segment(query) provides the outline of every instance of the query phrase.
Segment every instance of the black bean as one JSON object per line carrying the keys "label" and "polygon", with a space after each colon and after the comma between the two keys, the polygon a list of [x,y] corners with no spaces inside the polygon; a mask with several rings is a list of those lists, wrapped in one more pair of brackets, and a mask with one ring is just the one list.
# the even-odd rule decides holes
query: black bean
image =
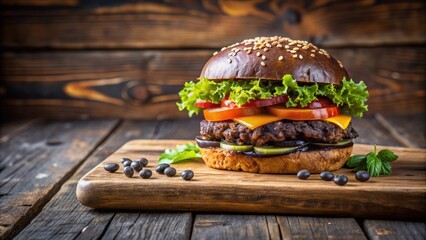
{"label": "black bean", "polygon": [[191,180],[193,178],[194,174],[195,173],[191,170],[184,170],[181,175],[181,177],[185,180]]}
{"label": "black bean", "polygon": [[143,168],[141,163],[137,161],[135,161],[131,163],[130,167],[131,167],[136,171],[138,172],[142,170],[142,168]]}
{"label": "black bean", "polygon": [[297,177],[300,179],[306,180],[307,179],[310,177],[310,172],[307,170],[301,170],[297,173]]}
{"label": "black bean", "polygon": [[126,161],[131,161],[131,159],[127,158],[121,158],[121,163],[124,163]]}
{"label": "black bean", "polygon": [[347,184],[348,180],[347,176],[343,175],[337,175],[336,177],[335,175],[334,182],[334,183],[340,186],[343,186]]}
{"label": "black bean", "polygon": [[119,169],[119,165],[116,163],[107,163],[104,165],[104,169],[107,171],[112,173],[115,172]]}
{"label": "black bean", "polygon": [[320,178],[323,180],[328,181],[332,181],[334,178],[334,174],[330,172],[321,172],[320,174]]}
{"label": "black bean", "polygon": [[368,181],[370,177],[370,174],[366,171],[359,171],[357,172],[356,172],[355,176],[358,181],[363,182]]}
{"label": "black bean", "polygon": [[172,167],[168,167],[164,170],[164,174],[168,176],[168,177],[172,177],[176,175],[176,169]]}
{"label": "black bean", "polygon": [[131,160],[126,160],[122,163],[124,167],[130,166],[132,162]]}
{"label": "black bean", "polygon": [[164,164],[159,164],[156,168],[156,172],[160,174],[164,174],[164,170],[168,167],[170,167],[170,165],[168,164],[162,163]]}
{"label": "black bean", "polygon": [[148,169],[144,169],[140,171],[139,174],[141,178],[146,179],[150,178],[152,175],[152,171]]}
{"label": "black bean", "polygon": [[134,172],[134,171],[130,166],[126,166],[123,171],[123,172],[125,175],[126,176],[130,178],[133,176]]}
{"label": "black bean", "polygon": [[148,159],[144,158],[140,158],[136,160],[136,161],[140,162],[143,167],[146,167],[147,166],[149,162],[148,163]]}

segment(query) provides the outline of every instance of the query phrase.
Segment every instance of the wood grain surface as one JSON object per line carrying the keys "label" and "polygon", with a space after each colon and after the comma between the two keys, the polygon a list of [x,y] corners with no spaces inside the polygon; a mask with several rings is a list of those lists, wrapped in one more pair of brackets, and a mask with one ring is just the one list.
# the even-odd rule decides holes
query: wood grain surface
{"label": "wood grain surface", "polygon": [[[102,239],[107,230],[112,233],[126,230],[125,226],[130,226],[135,217],[124,218],[120,216],[129,216],[127,212],[119,211],[103,211],[91,210],[78,202],[75,195],[77,181],[84,175],[126,142],[132,139],[144,138],[148,139],[171,138],[181,138],[192,139],[198,132],[198,120],[193,120],[147,121],[124,121],[116,127],[112,133],[83,164],[73,177],[66,181],[59,192],[48,202],[30,224],[21,231],[23,226],[17,229],[21,232],[16,239],[96,239]],[[333,232],[338,232],[338,239],[344,238],[355,238],[353,234],[362,231],[366,232],[369,225],[382,224],[383,220],[368,220],[358,219],[359,224],[349,218],[313,217],[276,215],[260,215],[268,220],[250,221],[250,228],[227,227],[229,225],[238,226],[238,222],[246,219],[246,215],[234,214],[221,214],[220,221],[209,221],[209,228],[213,228],[226,238],[231,239],[235,236],[240,236],[245,229],[251,229],[251,231],[265,231],[261,229],[268,229],[271,239],[300,239],[306,236],[337,236]],[[131,228],[135,235],[143,236],[147,239],[157,239],[163,237],[179,239],[182,235],[177,235],[172,231],[168,231],[167,224],[176,225],[189,219],[185,212],[178,218],[172,214],[146,214],[146,212],[131,212],[139,216],[137,221],[144,221],[147,228],[139,228],[139,234],[136,228]],[[370,144],[385,143],[396,146],[403,146],[403,144],[393,138],[385,128],[373,117],[366,117],[355,122],[356,128],[361,134],[357,142]],[[409,222],[410,228],[418,229],[418,231],[404,231],[407,222],[397,221],[391,221],[386,231],[368,231],[369,238],[380,239],[424,239],[425,235],[419,235],[425,227],[423,222]],[[197,218],[200,214],[193,214],[193,227],[186,234],[190,234],[195,231],[194,226],[198,225],[198,220],[207,221],[207,217]],[[410,132],[418,128],[407,120],[401,122],[400,126]],[[203,238],[211,237],[212,231],[206,231],[204,236],[202,231],[198,231],[197,237]],[[122,220],[110,224],[115,216]],[[161,228],[161,232],[149,230]],[[208,217],[214,216],[217,214],[208,214]],[[348,229],[340,232],[340,228]]]}
{"label": "wood grain surface", "polygon": [[[201,161],[183,163],[174,165],[179,172],[188,169],[193,169],[196,175],[193,181],[184,181],[178,176],[172,178],[156,174],[149,180],[142,180],[138,177],[126,178],[121,171],[112,174],[105,171],[101,163],[80,180],[77,189],[77,198],[85,205],[93,208],[114,209],[145,209],[157,210],[243,212],[307,214],[312,215],[329,215],[378,218],[398,218],[417,219],[422,218],[425,213],[425,203],[426,187],[423,183],[426,179],[426,150],[388,147],[401,157],[393,166],[393,172],[391,176],[371,179],[368,183],[357,182],[349,169],[340,169],[334,173],[348,175],[350,182],[344,187],[337,187],[334,183],[321,181],[318,174],[311,176],[310,181],[301,181],[293,175],[281,175],[257,174],[223,171],[209,168]],[[148,168],[153,169],[158,158],[165,148],[173,148],[177,144],[189,141],[166,140],[162,141],[142,140],[134,140],[125,145],[103,162],[118,162],[123,156],[133,159],[144,156],[151,160]],[[359,144],[354,146],[354,154],[366,153],[372,150],[372,146]],[[123,191],[127,192],[123,199]],[[123,184],[129,188],[123,189]],[[399,201],[400,197],[406,201]]]}
{"label": "wood grain surface", "polygon": [[0,142],[0,239],[6,239],[15,234],[28,224],[32,218],[40,212],[42,207],[52,198],[59,189],[64,181],[69,178],[85,159],[97,146],[114,126],[117,122],[113,120],[103,120],[81,121],[76,120],[58,122],[40,121],[4,142]]}
{"label": "wood grain surface", "polygon": [[[187,113],[178,111],[175,103],[179,99],[177,94],[182,88],[184,82],[196,80],[205,62],[210,58],[213,51],[207,50],[177,51],[153,51],[86,51],[66,52],[7,52],[2,55],[2,69],[3,80],[0,84],[0,98],[2,98],[2,112],[19,116],[47,116],[53,118],[61,118],[83,116],[148,119],[187,118]],[[426,74],[426,47],[409,47],[383,48],[328,49],[334,56],[342,61],[355,81],[366,81],[370,95],[368,114],[377,113],[411,113],[422,112],[426,107],[426,82],[424,78]]]}
{"label": "wood grain surface", "polygon": [[309,1],[225,1],[221,0],[189,1],[152,1],[136,2],[128,0],[124,1],[106,1],[96,4],[90,1],[67,1],[61,4],[57,1],[19,1],[14,4],[10,1],[2,1],[2,45],[9,48],[59,48],[63,49],[88,48],[204,48],[221,47],[253,36],[270,35],[284,35],[299,39],[311,40],[315,43],[327,46],[411,44],[423,44],[426,38],[422,30],[425,26],[425,2],[420,0],[406,2],[392,1],[323,1],[319,0]]}
{"label": "wood grain surface", "polygon": [[[195,125],[196,121],[192,120],[188,121],[182,120],[179,121],[126,121],[122,122],[106,141],[101,145],[97,149],[83,164],[76,172],[74,176],[64,183],[61,189],[43,209],[39,215],[24,229],[16,237],[16,239],[28,239],[32,238],[47,239],[60,239],[64,238],[75,239],[101,239],[108,232],[108,238],[112,238],[118,232],[128,230],[123,226],[131,226],[135,220],[140,224],[144,223],[149,229],[142,232],[142,228],[134,228],[130,231],[146,239],[187,239],[192,230],[185,224],[193,222],[191,214],[185,213],[174,213],[150,214],[142,212],[138,212],[131,214],[125,212],[105,211],[98,211],[92,210],[80,204],[76,198],[76,186],[79,179],[85,174],[92,169],[126,142],[133,139],[142,138],[150,139],[165,138],[170,138],[176,134],[184,138],[192,138],[199,129],[182,127],[187,126]],[[176,234],[176,228],[169,228],[169,226],[184,227],[177,231],[183,234]],[[160,229],[162,231],[152,231]]]}

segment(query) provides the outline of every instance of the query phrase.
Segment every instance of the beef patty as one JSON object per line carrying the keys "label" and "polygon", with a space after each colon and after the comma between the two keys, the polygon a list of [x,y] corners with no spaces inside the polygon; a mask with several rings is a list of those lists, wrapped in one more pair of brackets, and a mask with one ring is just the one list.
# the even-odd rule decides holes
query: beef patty
{"label": "beef patty", "polygon": [[231,143],[244,144],[259,146],[270,144],[273,145],[286,140],[303,140],[311,142],[318,142],[335,143],[343,139],[350,139],[358,137],[357,132],[353,129],[351,123],[346,129],[342,129],[334,124],[327,122],[318,120],[308,121],[290,121],[286,120],[274,122],[252,130],[243,125],[233,121],[210,122],[203,119],[200,124],[200,133],[202,137],[208,140],[224,140]]}

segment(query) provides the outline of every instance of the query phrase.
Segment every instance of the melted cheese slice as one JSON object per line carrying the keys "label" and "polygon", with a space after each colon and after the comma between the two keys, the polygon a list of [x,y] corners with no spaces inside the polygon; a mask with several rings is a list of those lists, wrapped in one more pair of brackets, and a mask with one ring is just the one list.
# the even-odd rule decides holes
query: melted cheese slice
{"label": "melted cheese slice", "polygon": [[[260,114],[262,115],[257,115],[238,118],[233,118],[234,121],[244,125],[253,130],[258,127],[265,125],[269,123],[281,120],[285,118],[267,114]],[[334,117],[323,119],[321,120],[333,123],[343,129],[347,128],[351,120],[351,117],[346,115],[339,115]]]}

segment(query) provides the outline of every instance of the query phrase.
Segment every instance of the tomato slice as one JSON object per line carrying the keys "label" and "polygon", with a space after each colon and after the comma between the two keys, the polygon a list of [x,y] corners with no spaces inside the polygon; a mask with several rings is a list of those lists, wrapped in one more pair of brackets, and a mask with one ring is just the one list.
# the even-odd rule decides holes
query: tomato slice
{"label": "tomato slice", "polygon": [[276,105],[267,107],[267,111],[271,114],[291,120],[310,120],[323,119],[333,117],[339,115],[339,111],[338,107],[329,107],[313,109],[303,108],[288,108],[284,105]]}
{"label": "tomato slice", "polygon": [[260,114],[263,112],[263,108],[234,108],[223,107],[219,108],[215,108],[207,109],[203,111],[204,115],[204,118],[208,121],[221,121],[240,117],[249,116]]}
{"label": "tomato slice", "polygon": [[[335,104],[329,99],[325,97],[318,97],[317,96],[318,100],[313,101],[306,106],[305,108],[314,109],[322,108],[333,107],[337,107],[337,105]],[[301,108],[299,104],[298,106],[300,108]]]}
{"label": "tomato slice", "polygon": [[[286,95],[281,95],[279,96],[274,97],[267,99],[258,99],[252,100],[240,107],[263,107],[277,104],[287,102],[288,100],[288,96]],[[238,106],[232,101],[226,98],[221,101],[221,107],[238,108]]]}
{"label": "tomato slice", "polygon": [[198,101],[193,105],[197,107],[206,109],[207,108],[216,108],[220,107],[220,104],[212,103],[214,102],[204,101]]}

